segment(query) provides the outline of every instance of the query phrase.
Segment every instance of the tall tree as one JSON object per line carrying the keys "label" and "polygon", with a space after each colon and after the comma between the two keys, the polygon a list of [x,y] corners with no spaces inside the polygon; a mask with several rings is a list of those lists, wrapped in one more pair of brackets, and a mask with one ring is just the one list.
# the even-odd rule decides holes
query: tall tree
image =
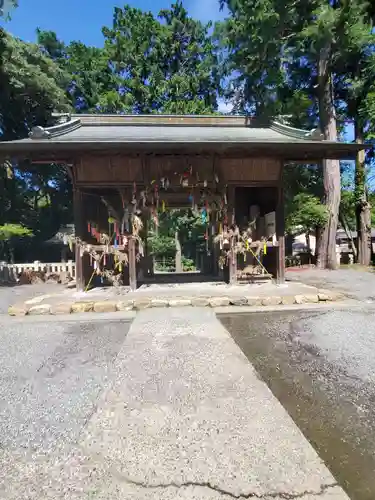
{"label": "tall tree", "polygon": [[67,110],[69,107],[62,89],[64,85],[65,75],[60,67],[42,53],[36,44],[26,43],[14,37],[0,29],[0,128],[2,141],[26,137],[31,127],[35,125],[46,125],[50,118],[52,112],[59,110]]}
{"label": "tall tree", "polygon": [[120,88],[116,77],[111,68],[106,51],[102,48],[87,46],[81,42],[74,41],[67,45],[59,40],[55,32],[49,31],[44,31],[37,29],[38,43],[42,48],[60,67],[66,76],[63,89],[76,112],[88,113],[93,112],[119,112],[124,110],[120,96]]}
{"label": "tall tree", "polygon": [[[32,127],[36,125],[47,125],[53,111],[66,111],[70,109],[63,90],[65,78],[64,73],[58,65],[43,53],[37,45],[23,42],[0,29],[0,140],[9,140],[25,138]],[[62,182],[59,169],[46,166],[41,169],[37,176],[34,172],[35,167],[25,164],[16,164],[7,160],[0,168],[0,225],[7,228],[3,233],[13,241],[13,237],[9,236],[13,230],[15,238],[28,233],[23,227],[35,230],[35,234],[46,226],[41,219],[50,221],[49,231],[53,235],[58,229],[57,215],[61,213],[61,209],[64,198],[56,196],[57,186]]]}
{"label": "tall tree", "polygon": [[215,48],[209,35],[209,26],[190,18],[180,1],[172,5],[170,9],[161,11],[158,19],[150,13],[126,6],[122,9],[116,7],[112,28],[104,28],[103,32],[106,38],[106,52],[120,84],[119,92],[122,106],[130,112],[141,113],[205,113],[214,111],[217,107],[218,76],[216,72],[216,59]]}
{"label": "tall tree", "polygon": [[[261,115],[285,114],[287,99],[282,96],[299,93],[311,100],[311,106],[305,108],[310,116],[306,121],[317,121],[326,140],[336,140],[338,136],[338,128],[334,87],[335,81],[340,74],[341,51],[355,50],[360,53],[366,47],[369,28],[364,12],[363,6],[368,4],[363,0],[353,2],[349,0],[308,0],[301,2],[274,0],[225,0],[231,16],[225,24],[227,46],[231,71],[236,67],[240,74],[234,81],[233,94],[243,96],[243,108]],[[335,251],[340,199],[340,166],[337,160],[323,160],[324,202],[327,208],[328,217],[320,238],[318,263],[322,267],[336,268],[337,262]]]}
{"label": "tall tree", "polygon": [[[354,2],[347,0],[329,2],[321,0],[312,2],[313,8],[310,17],[306,19],[301,33],[302,37],[302,45],[301,56],[308,58],[316,73],[316,89],[319,107],[320,126],[326,140],[338,140],[338,128],[335,101],[335,80],[340,78],[342,69],[341,62],[343,53],[360,53],[368,47],[368,37],[370,29],[365,17],[365,7],[368,3],[362,1]],[[340,178],[340,165],[338,160],[323,160],[323,173],[325,193],[325,200],[329,213],[329,217],[321,236],[319,244],[319,257],[318,264],[322,267],[336,268],[337,264],[335,247],[339,213],[341,187]]]}

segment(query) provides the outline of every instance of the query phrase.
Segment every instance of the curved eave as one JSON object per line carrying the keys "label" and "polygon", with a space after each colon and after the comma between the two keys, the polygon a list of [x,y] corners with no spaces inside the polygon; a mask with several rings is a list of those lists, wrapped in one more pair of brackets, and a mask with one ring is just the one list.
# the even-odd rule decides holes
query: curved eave
{"label": "curved eave", "polygon": [[244,154],[249,156],[282,157],[288,160],[295,161],[331,159],[350,160],[354,159],[360,150],[370,149],[370,145],[361,145],[354,143],[343,143],[323,141],[307,141],[284,142],[280,141],[260,142],[253,141],[219,142],[202,142],[198,141],[190,142],[170,142],[166,143],[154,142],[93,141],[59,141],[45,140],[25,140],[0,143],[0,156],[20,159],[32,156],[33,159],[39,156],[53,158],[65,156],[77,156],[77,153],[102,152],[129,152],[133,154],[142,152],[150,154],[154,153],[191,153]]}

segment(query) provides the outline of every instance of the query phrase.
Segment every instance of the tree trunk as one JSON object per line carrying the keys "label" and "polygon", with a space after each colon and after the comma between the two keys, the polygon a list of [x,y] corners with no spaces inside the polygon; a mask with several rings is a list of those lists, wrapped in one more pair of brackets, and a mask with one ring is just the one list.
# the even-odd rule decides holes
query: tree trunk
{"label": "tree trunk", "polygon": [[175,269],[176,273],[181,273],[183,272],[182,265],[182,253],[181,244],[179,240],[179,235],[177,230],[175,233],[175,243],[176,247],[175,262]]}
{"label": "tree trunk", "polygon": [[[371,257],[371,207],[367,199],[366,182],[365,151],[360,151],[357,155],[355,173],[355,201],[356,205],[355,209],[356,213],[357,237],[357,245],[358,263],[366,266],[370,265]],[[363,128],[356,119],[355,124],[355,141],[360,144],[363,144],[364,140]]]}
{"label": "tree trunk", "polygon": [[[327,222],[322,232],[319,244],[317,266],[323,269],[327,268],[335,270],[338,266],[336,255],[336,236],[338,224],[339,209],[341,198],[340,164],[338,160],[325,159],[322,163],[323,171],[324,195],[324,204],[326,205],[328,216]],[[333,97],[332,76],[330,69],[331,47],[321,50],[318,67],[318,91],[320,124],[325,140],[337,141],[337,130],[336,117]]]}

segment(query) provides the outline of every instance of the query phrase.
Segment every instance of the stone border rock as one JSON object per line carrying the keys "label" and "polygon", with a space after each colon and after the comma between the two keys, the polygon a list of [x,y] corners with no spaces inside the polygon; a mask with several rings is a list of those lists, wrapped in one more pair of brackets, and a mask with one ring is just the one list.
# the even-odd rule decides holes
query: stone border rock
{"label": "stone border rock", "polygon": [[252,306],[256,307],[263,306],[276,306],[300,304],[310,304],[322,302],[332,302],[341,300],[345,298],[343,294],[326,290],[319,290],[314,294],[278,296],[274,295],[261,297],[249,296],[224,297],[220,296],[185,297],[170,299],[155,299],[144,297],[135,298],[134,300],[128,300],[124,299],[120,301],[107,300],[97,301],[81,301],[61,303],[51,305],[47,303],[39,304],[22,303],[11,306],[8,310],[9,316],[44,315],[57,315],[89,312],[104,313],[119,311],[124,311],[141,310],[149,308],[176,307],[185,307],[189,306],[198,307],[213,307],[211,308],[230,306]]}

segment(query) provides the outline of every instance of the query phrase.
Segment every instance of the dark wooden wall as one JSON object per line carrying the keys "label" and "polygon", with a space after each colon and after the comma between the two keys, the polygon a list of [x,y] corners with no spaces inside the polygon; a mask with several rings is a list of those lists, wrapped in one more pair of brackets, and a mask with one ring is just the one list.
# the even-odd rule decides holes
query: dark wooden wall
{"label": "dark wooden wall", "polygon": [[281,166],[280,160],[269,158],[238,158],[191,155],[140,155],[135,156],[115,155],[88,155],[82,156],[75,166],[75,177],[77,185],[100,185],[104,186],[119,185],[127,185],[134,182],[147,185],[153,180],[157,180],[163,177],[169,177],[172,183],[178,183],[180,174],[191,168],[201,181],[205,180],[212,183],[215,173],[219,178],[220,183],[244,184],[264,182],[276,184],[280,176]]}

